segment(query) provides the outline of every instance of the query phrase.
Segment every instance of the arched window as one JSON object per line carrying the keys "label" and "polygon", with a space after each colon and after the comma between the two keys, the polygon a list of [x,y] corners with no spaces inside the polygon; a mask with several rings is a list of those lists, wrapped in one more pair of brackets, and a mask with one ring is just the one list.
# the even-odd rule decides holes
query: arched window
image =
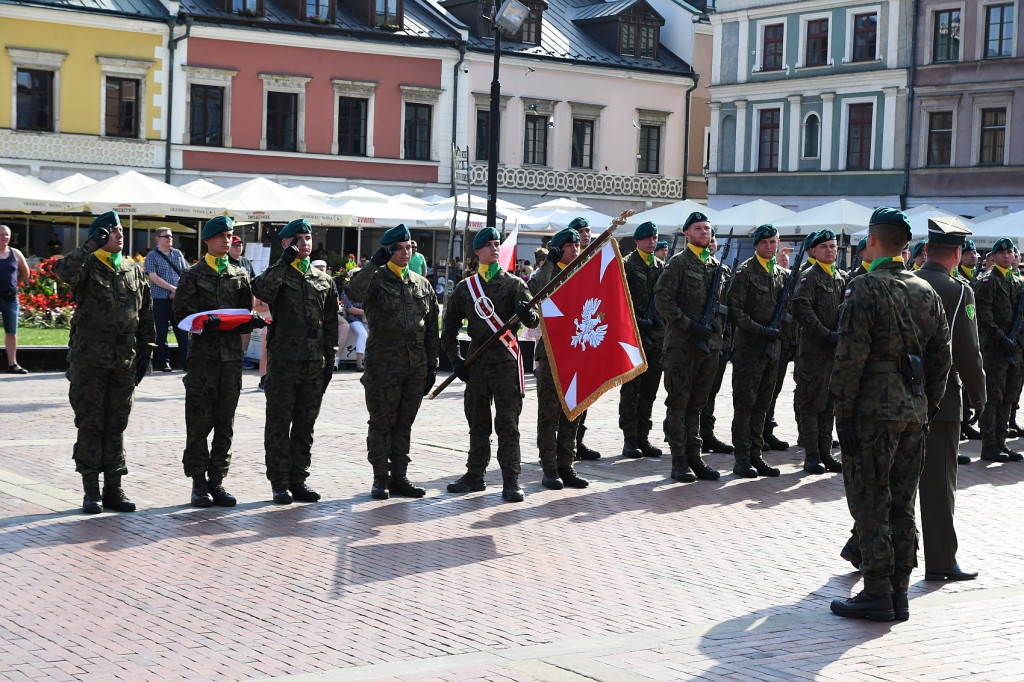
{"label": "arched window", "polygon": [[811,113],[805,119],[803,125],[803,143],[802,158],[818,158],[820,155],[819,142],[820,144],[820,122],[817,114]]}
{"label": "arched window", "polygon": [[731,115],[727,115],[722,118],[720,131],[719,160],[718,168],[720,173],[727,173],[736,172],[735,165],[736,133],[736,118]]}

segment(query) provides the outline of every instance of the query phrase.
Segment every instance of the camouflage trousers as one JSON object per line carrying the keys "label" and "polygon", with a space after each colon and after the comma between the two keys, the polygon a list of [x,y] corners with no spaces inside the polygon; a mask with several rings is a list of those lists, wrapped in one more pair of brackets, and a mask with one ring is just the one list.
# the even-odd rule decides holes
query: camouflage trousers
{"label": "camouflage trousers", "polygon": [[724,375],[728,365],[732,353],[722,353],[717,356],[716,363],[716,373],[711,387],[711,391],[705,404],[701,411],[700,420],[700,433],[702,441],[707,439],[713,436],[716,419],[714,415],[717,395],[719,393],[724,380]]}
{"label": "camouflage trousers", "polygon": [[619,427],[625,436],[647,437],[653,426],[651,418],[653,407],[661,381],[662,373],[662,358],[660,348],[649,347],[645,345],[644,350],[648,365],[647,370],[621,386],[619,408]]}
{"label": "camouflage trousers", "polygon": [[127,473],[123,441],[123,434],[127,427],[134,400],[135,381],[133,368],[126,370],[92,367],[83,367],[73,364],[65,373],[70,382],[69,401],[75,415],[75,425],[78,431],[73,453],[77,473],[87,476],[104,473],[107,479],[118,478]]}
{"label": "camouflage trousers", "polygon": [[673,456],[683,456],[687,449],[699,451],[702,444],[701,431],[701,412],[706,406],[713,388],[719,364],[719,356],[717,349],[705,354],[693,346],[684,357],[684,365],[665,368],[664,375],[667,395],[665,400],[666,416],[663,425],[665,438],[669,445]]}
{"label": "camouflage trousers", "polygon": [[492,363],[478,362],[469,366],[470,379],[466,384],[464,395],[464,411],[469,426],[470,444],[466,466],[468,473],[483,476],[491,458],[492,403],[494,407],[493,428],[498,437],[497,459],[502,471],[519,476],[521,469],[519,419],[522,409],[523,397],[519,389],[518,366],[513,362],[500,362]]}
{"label": "camouflage trousers", "polygon": [[300,382],[275,380],[274,373],[270,371],[265,378],[266,416],[264,440],[267,477],[273,485],[301,484],[309,475],[314,425],[319,413],[323,397],[322,380],[319,374]]}
{"label": "camouflage trousers", "polygon": [[907,591],[911,572],[917,565],[918,535],[915,522],[915,500],[922,472],[925,440],[923,425],[902,422],[862,420],[858,418],[856,452],[843,451],[843,475],[847,501],[854,523],[854,532],[862,557],[861,570],[864,580],[864,589],[870,593],[883,595]]}
{"label": "camouflage trousers", "polygon": [[788,348],[788,341],[784,346],[780,360],[778,364],[775,383],[772,398],[765,417],[765,427],[770,432],[778,425],[775,419],[775,413],[778,399],[792,358]]}
{"label": "camouflage trousers", "polygon": [[796,383],[794,391],[794,408],[798,429],[798,443],[809,454],[814,453],[818,454],[831,452],[834,417],[834,406],[835,400],[829,389],[830,379],[830,364],[815,364],[809,362],[798,367],[795,373]]}
{"label": "camouflage trousers", "polygon": [[364,387],[365,401],[368,413],[367,456],[375,475],[387,475],[395,471],[404,471],[410,462],[411,430],[422,401],[427,372],[426,364],[404,364],[392,361],[375,353],[367,355],[366,368],[360,380]]}
{"label": "camouflage trousers", "polygon": [[549,363],[545,354],[541,355],[534,373],[536,380],[538,406],[537,429],[537,444],[543,469],[548,470],[573,467],[577,438],[577,429],[582,415],[573,421],[569,420],[563,408]]}
{"label": "camouflage trousers", "polygon": [[[222,481],[227,475],[231,460],[231,448],[233,436],[233,421],[242,385],[241,361],[223,362],[192,357],[184,380],[185,390],[186,444],[182,459],[185,475],[189,477],[208,476],[211,481]],[[207,440],[212,430],[213,435],[212,442],[208,445]]]}
{"label": "camouflage trousers", "polygon": [[732,436],[737,462],[744,456],[760,453],[764,448],[763,434],[767,413],[773,398],[778,369],[778,357],[764,354],[761,344],[745,349],[737,349],[733,362],[733,373],[732,378],[734,413],[732,428]]}
{"label": "camouflage trousers", "polygon": [[997,453],[1005,444],[1010,416],[1021,389],[1021,381],[1024,376],[1019,358],[1016,365],[1012,365],[1007,362],[999,349],[983,354],[986,383],[987,402],[978,422],[979,429],[982,435],[982,454]]}

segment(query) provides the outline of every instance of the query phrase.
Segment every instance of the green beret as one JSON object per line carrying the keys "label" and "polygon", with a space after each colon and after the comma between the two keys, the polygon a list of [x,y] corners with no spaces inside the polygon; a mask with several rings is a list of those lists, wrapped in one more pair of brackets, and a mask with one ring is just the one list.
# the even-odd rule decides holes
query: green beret
{"label": "green beret", "polygon": [[584,217],[576,217],[569,223],[568,227],[573,229],[578,230],[582,228],[588,228],[590,225],[589,220]]}
{"label": "green beret", "polygon": [[667,241],[663,240],[661,240],[657,242],[656,248],[655,250],[667,249],[669,245]]}
{"label": "green beret", "polygon": [[715,227],[713,225],[710,229],[712,238],[717,236],[717,231]]}
{"label": "green beret", "polygon": [[311,234],[311,227],[309,222],[304,219],[298,219],[290,222],[280,231],[279,236],[283,239],[302,233]]}
{"label": "green beret", "polygon": [[233,231],[233,221],[230,217],[222,216],[218,216],[206,222],[202,230],[201,239],[205,240],[227,231]]}
{"label": "green beret", "polygon": [[778,235],[778,230],[772,223],[767,223],[757,227],[753,233],[753,243],[755,244],[763,239],[773,237]]}
{"label": "green beret", "polygon": [[864,250],[867,246],[867,237],[863,237],[858,244],[857,251],[858,253]]}
{"label": "green beret", "polygon": [[953,245],[954,246],[964,246],[967,238],[973,232],[957,217],[936,217],[928,219],[928,243]]}
{"label": "green beret", "polygon": [[474,251],[484,247],[489,242],[495,240],[500,240],[500,235],[494,227],[486,227],[477,232],[473,241],[473,247]]}
{"label": "green beret", "polygon": [[92,239],[100,228],[105,228],[112,231],[113,228],[121,225],[118,214],[113,211],[109,211],[94,219],[90,225],[88,232],[88,238]]}
{"label": "green beret", "polygon": [[646,221],[638,226],[635,230],[633,236],[634,241],[635,241],[658,235],[658,229],[656,224],[652,221]]}
{"label": "green beret", "polygon": [[1013,250],[1014,245],[1011,239],[1005,237],[996,241],[992,247],[991,252],[994,253],[1003,250]]}
{"label": "green beret", "polygon": [[687,218],[682,227],[683,231],[687,231],[688,227],[697,222],[710,222],[710,220],[704,213],[697,211],[693,211]]}
{"label": "green beret", "polygon": [[912,237],[912,228],[910,222],[905,213],[896,209],[885,207],[879,207],[873,213],[869,221],[869,226],[879,224],[886,224],[890,225],[901,226],[905,228],[908,242]]}
{"label": "green beret", "polygon": [[914,244],[911,250],[911,258],[916,259],[922,252],[927,242],[924,240],[920,240]]}
{"label": "green beret", "polygon": [[550,247],[560,248],[567,243],[580,243],[580,238],[579,234],[574,228],[566,228],[556,233],[550,240]]}
{"label": "green beret", "polygon": [[813,237],[807,246],[812,248],[820,245],[828,241],[835,240],[837,235],[830,229],[827,228],[813,234]]}
{"label": "green beret", "polygon": [[803,242],[803,248],[805,251],[809,248],[811,248],[811,242],[817,234],[817,232],[812,232],[808,234],[805,238]]}
{"label": "green beret", "polygon": [[977,251],[976,246],[973,240],[967,238],[964,243],[963,251]]}
{"label": "green beret", "polygon": [[394,227],[386,231],[381,238],[379,243],[383,246],[389,246],[397,242],[411,241],[411,234],[407,227],[402,222]]}

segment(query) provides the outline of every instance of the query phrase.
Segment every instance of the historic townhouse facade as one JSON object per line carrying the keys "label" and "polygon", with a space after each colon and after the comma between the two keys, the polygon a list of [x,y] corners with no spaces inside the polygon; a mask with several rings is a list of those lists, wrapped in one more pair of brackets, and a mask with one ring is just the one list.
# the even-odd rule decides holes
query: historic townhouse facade
{"label": "historic townhouse facade", "polygon": [[977,215],[1000,208],[1024,210],[1024,29],[1020,20],[1021,0],[922,0],[917,20],[916,63],[913,78],[914,98],[910,156],[910,203],[932,203],[965,215]]}
{"label": "historic townhouse facade", "polygon": [[912,3],[896,1],[866,2],[823,0],[788,2],[717,0],[717,12],[710,16],[714,29],[714,61],[711,82],[710,206],[724,208],[764,196],[793,209],[805,209],[843,195],[869,204],[898,204],[902,189],[906,125],[909,48]]}

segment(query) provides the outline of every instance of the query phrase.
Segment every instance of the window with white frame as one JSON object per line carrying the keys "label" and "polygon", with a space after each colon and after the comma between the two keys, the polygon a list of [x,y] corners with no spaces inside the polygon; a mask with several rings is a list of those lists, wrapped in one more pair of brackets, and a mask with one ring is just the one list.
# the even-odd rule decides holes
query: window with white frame
{"label": "window with white frame", "polygon": [[[490,152],[489,143],[490,126],[492,120],[490,108],[490,93],[473,93],[474,102],[476,110],[476,117],[474,161],[488,161]],[[502,140],[501,131],[504,125],[507,105],[510,95],[500,95],[498,118],[496,122],[498,129],[498,163],[501,163],[502,155],[501,144]]]}
{"label": "window with white frame", "polygon": [[812,112],[807,115],[803,121],[801,158],[806,159],[815,159],[820,157],[820,120],[817,114]]}
{"label": "window with white frame", "polygon": [[594,169],[596,161],[596,142],[600,115],[604,105],[570,102],[572,118],[571,152],[570,167],[578,169]]}
{"label": "window with white frame", "polygon": [[402,140],[403,159],[424,161],[438,158],[435,126],[433,126],[433,113],[440,99],[442,90],[434,88],[401,85],[403,117]]}
{"label": "window with white frame", "polygon": [[989,59],[1013,57],[1014,28],[1014,3],[1008,3],[985,6],[983,49],[983,59]]}
{"label": "window with white frame", "polygon": [[103,78],[103,95],[101,99],[101,117],[103,134],[112,137],[144,138],[146,123],[146,75],[155,63],[151,60],[145,60],[101,55],[96,58],[101,67]]}
{"label": "window with white frame", "polygon": [[972,149],[971,156],[972,162],[978,165],[1005,165],[1009,163],[1009,151],[1011,144],[1011,128],[1008,124],[1012,121],[1012,92],[978,94],[973,97],[972,128]]}
{"label": "window with white frame", "polygon": [[374,157],[373,133],[374,105],[377,82],[358,81],[338,79],[332,79],[335,97],[334,138],[332,142],[332,154]]}
{"label": "window with white frame", "polygon": [[638,109],[639,129],[637,152],[637,172],[645,174],[659,174],[663,172],[662,165],[664,154],[664,134],[668,117],[670,112],[654,110]]}
{"label": "window with white frame", "polygon": [[845,104],[843,111],[843,139],[845,170],[868,170],[872,168],[872,162],[874,155],[874,128],[875,98],[849,99]]}
{"label": "window with white frame", "polygon": [[757,21],[756,27],[756,38],[757,42],[755,68],[757,72],[782,70],[786,68],[786,47],[785,24],[784,20],[776,18]]}
{"label": "window with white frame", "polygon": [[782,112],[779,107],[769,108],[757,108],[758,143],[756,171],[761,172],[775,172],[780,170],[780,160]]}
{"label": "window with white frame", "polygon": [[915,162],[919,167],[948,167],[956,165],[957,113],[962,96],[956,94],[930,97],[923,97],[918,100],[920,105],[919,125],[915,126],[918,131],[918,142],[919,154]]}
{"label": "window with white frame", "polygon": [[801,16],[801,39],[799,44],[798,65],[802,67],[820,67],[829,65],[831,61],[831,33],[832,23],[830,14]]}
{"label": "window with white frame", "polygon": [[927,144],[927,166],[934,167],[947,167],[951,165],[952,156],[953,126],[953,110],[935,111],[927,112],[928,119]]}
{"label": "window with white frame", "polygon": [[19,130],[42,132],[60,132],[60,82],[61,66],[68,53],[62,52],[34,50],[8,47],[7,51],[12,61],[12,97],[11,108],[14,113],[12,127]]}
{"label": "window with white frame", "polygon": [[182,69],[186,76],[185,96],[186,100],[186,128],[184,134],[184,143],[194,145],[231,148],[232,144],[231,135],[231,117],[232,81],[239,71],[184,65]]}
{"label": "window with white frame", "polygon": [[312,77],[291,76],[263,73],[258,74],[263,83],[263,126],[260,150],[306,152],[305,124],[306,86]]}
{"label": "window with white frame", "polygon": [[933,24],[932,31],[932,62],[935,63],[960,61],[961,12],[960,8],[945,8],[934,11],[932,15]]}
{"label": "window with white frame", "polygon": [[874,61],[879,59],[878,39],[880,10],[880,6],[871,6],[846,9],[846,41],[844,63],[860,63]]}

